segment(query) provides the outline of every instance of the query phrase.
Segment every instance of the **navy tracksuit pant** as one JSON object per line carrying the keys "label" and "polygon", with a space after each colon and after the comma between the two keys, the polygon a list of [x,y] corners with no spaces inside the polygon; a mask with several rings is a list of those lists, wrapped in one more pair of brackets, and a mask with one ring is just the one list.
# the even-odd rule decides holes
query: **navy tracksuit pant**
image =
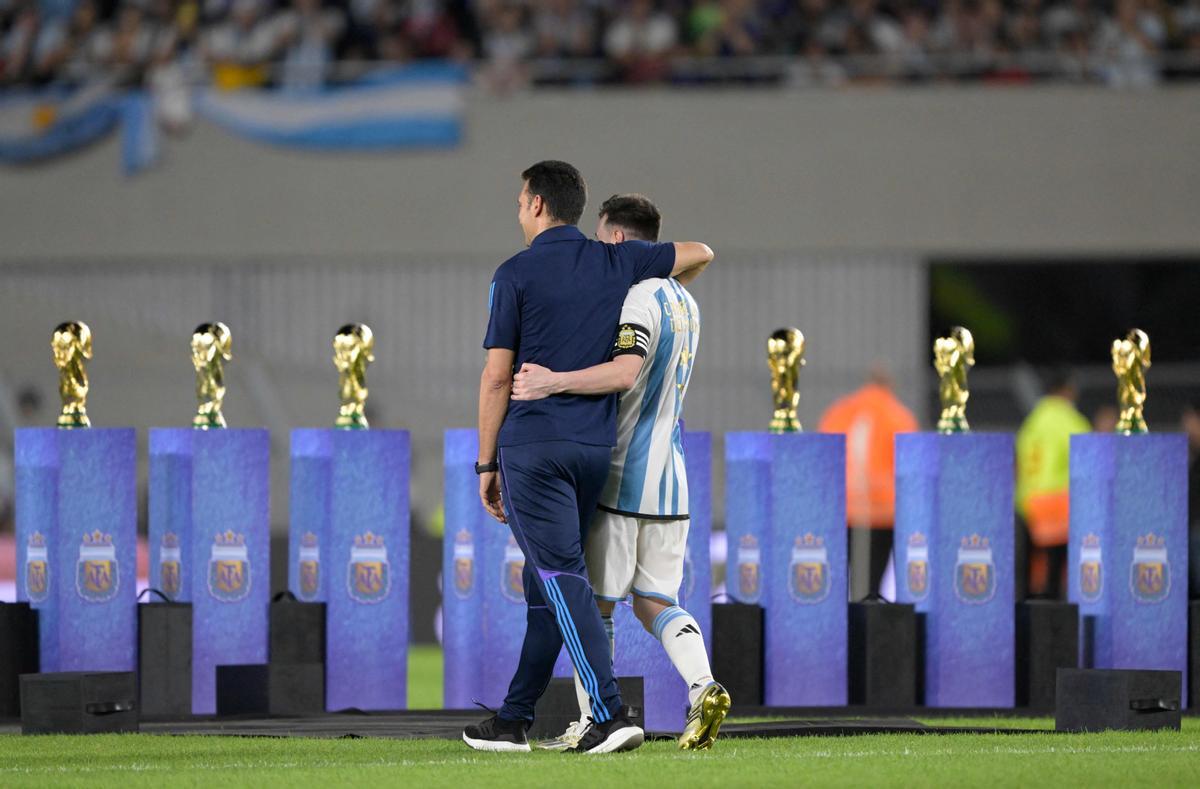
{"label": "navy tracksuit pant", "polygon": [[588,580],[583,554],[587,527],[594,513],[608,474],[611,448],[566,441],[553,441],[499,448],[502,493],[510,528],[524,555],[524,590],[527,603],[527,627],[519,663],[500,714],[506,720],[533,720],[535,703],[550,682],[557,657],[564,643],[591,701],[592,719],[601,724],[619,713],[621,702],[613,672],[610,645]]}

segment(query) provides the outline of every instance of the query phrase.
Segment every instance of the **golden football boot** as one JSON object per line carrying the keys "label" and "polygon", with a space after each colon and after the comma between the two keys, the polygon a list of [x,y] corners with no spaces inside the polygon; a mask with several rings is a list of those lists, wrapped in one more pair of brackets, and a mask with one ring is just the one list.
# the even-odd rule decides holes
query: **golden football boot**
{"label": "golden football boot", "polygon": [[711,682],[702,692],[690,709],[684,729],[678,740],[678,744],[681,749],[703,750],[710,748],[717,737],[720,727],[731,707],[731,699],[729,693],[718,682]]}

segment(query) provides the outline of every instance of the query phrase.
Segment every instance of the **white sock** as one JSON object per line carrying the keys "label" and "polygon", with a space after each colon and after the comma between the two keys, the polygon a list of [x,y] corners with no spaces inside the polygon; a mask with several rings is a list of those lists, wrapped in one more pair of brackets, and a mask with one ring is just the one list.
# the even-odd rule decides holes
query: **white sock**
{"label": "white sock", "polygon": [[713,681],[710,664],[701,631],[695,619],[681,607],[673,606],[661,612],[654,620],[652,632],[661,642],[671,661],[688,686],[689,704],[693,704],[706,686]]}
{"label": "white sock", "polygon": [[[581,681],[577,671],[573,673],[575,689],[580,710],[580,721],[591,714],[590,698]],[[609,639],[610,649],[610,656],[615,662],[615,646],[614,625],[612,615],[601,615],[602,621]]]}

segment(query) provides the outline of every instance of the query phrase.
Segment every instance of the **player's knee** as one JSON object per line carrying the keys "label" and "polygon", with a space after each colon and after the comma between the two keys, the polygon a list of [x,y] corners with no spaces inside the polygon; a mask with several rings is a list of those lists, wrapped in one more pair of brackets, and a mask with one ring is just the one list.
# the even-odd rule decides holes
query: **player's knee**
{"label": "player's knee", "polygon": [[608,617],[612,615],[616,604],[614,601],[597,599],[597,606],[602,616]]}
{"label": "player's knee", "polygon": [[633,608],[635,615],[641,623],[647,632],[653,633],[653,622],[660,613],[668,607],[663,602],[640,596],[635,593],[633,596]]}

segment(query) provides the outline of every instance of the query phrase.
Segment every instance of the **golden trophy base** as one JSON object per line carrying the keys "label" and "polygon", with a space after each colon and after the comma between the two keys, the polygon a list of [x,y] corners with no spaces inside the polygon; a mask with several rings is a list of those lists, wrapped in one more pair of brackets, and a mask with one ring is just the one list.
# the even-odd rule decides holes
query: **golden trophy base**
{"label": "golden trophy base", "polygon": [[782,415],[776,414],[769,423],[768,432],[772,434],[785,434],[802,432],[802,426],[795,414],[786,414]]}
{"label": "golden trophy base", "polygon": [[1119,421],[1115,428],[1114,433],[1127,436],[1132,435],[1141,435],[1148,434],[1148,427],[1144,420],[1139,420],[1128,423]]}
{"label": "golden trophy base", "polygon": [[58,428],[66,429],[87,428],[91,426],[90,420],[86,412],[61,413],[57,419],[56,424]]}
{"label": "golden trophy base", "polygon": [[213,413],[211,414],[197,414],[193,419],[192,425],[194,429],[202,430],[226,428],[226,423],[221,413]]}
{"label": "golden trophy base", "polygon": [[350,430],[365,430],[369,428],[369,424],[364,414],[355,414],[353,415],[339,415],[335,421],[334,425],[335,429]]}
{"label": "golden trophy base", "polygon": [[951,418],[949,419],[940,419],[937,424],[936,428],[936,432],[947,435],[954,434],[967,433],[971,431],[965,418]]}

